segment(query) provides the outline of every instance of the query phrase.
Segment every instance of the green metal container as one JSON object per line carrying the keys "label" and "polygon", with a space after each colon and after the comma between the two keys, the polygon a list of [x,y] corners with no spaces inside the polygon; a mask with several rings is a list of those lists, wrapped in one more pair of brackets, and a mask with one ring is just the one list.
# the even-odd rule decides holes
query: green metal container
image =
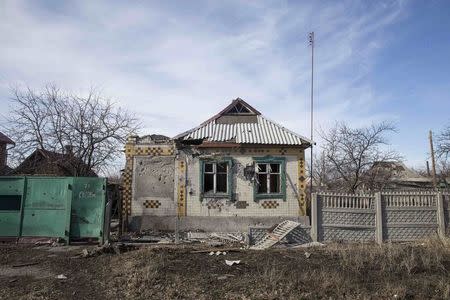
{"label": "green metal container", "polygon": [[25,179],[24,177],[0,177],[0,236],[7,237],[15,237],[20,235],[21,212],[22,210]]}
{"label": "green metal container", "polygon": [[104,235],[104,221],[106,180],[102,178],[68,177],[31,177],[0,177],[0,237],[58,237],[68,241],[72,238],[96,238],[103,243]]}
{"label": "green metal container", "polygon": [[106,179],[98,178],[80,178],[82,177],[73,179],[73,193],[71,211],[70,238],[103,238],[104,234],[103,230],[104,224],[106,193]]}

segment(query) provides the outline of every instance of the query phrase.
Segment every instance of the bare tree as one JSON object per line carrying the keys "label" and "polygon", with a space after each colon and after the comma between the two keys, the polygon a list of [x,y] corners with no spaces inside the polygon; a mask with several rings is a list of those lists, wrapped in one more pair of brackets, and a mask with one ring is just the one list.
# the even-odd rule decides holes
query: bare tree
{"label": "bare tree", "polygon": [[135,116],[125,110],[115,107],[111,101],[103,99],[100,94],[92,88],[86,96],[80,96],[65,92],[53,85],[48,85],[41,91],[36,91],[29,88],[25,89],[16,88],[12,90],[13,109],[10,113],[5,127],[8,133],[16,142],[16,146],[13,150],[13,158],[17,161],[22,160],[37,148],[60,153],[69,153],[76,157],[74,169],[77,175],[83,176],[93,170],[99,172],[103,170],[120,155],[122,148],[127,136],[138,129],[138,123]]}
{"label": "bare tree", "polygon": [[436,153],[439,159],[437,163],[437,166],[441,177],[445,178],[450,176],[450,161],[449,163],[450,155],[450,125],[443,129],[437,137],[437,142]]}
{"label": "bare tree", "polygon": [[[324,149],[322,151],[314,155],[313,160],[314,165],[313,174],[313,179],[312,177],[314,187],[313,191],[326,190],[330,190],[334,189],[334,185],[336,176],[337,175],[332,173],[332,167],[329,160],[327,158]],[[306,164],[308,176],[310,176],[311,172],[310,164],[308,163]]]}
{"label": "bare tree", "polygon": [[450,155],[450,125],[443,129],[437,137],[437,142],[436,153],[439,157],[447,159]]}
{"label": "bare tree", "polygon": [[348,192],[355,192],[364,184],[370,186],[370,180],[374,180],[373,174],[371,175],[369,171],[376,162],[397,161],[401,158],[396,152],[388,149],[384,149],[388,144],[386,137],[387,133],[395,131],[395,127],[388,123],[374,124],[365,128],[351,128],[347,124],[340,122],[326,132],[322,131],[320,134],[324,142],[321,162],[319,164],[322,168],[321,172],[327,175],[326,180],[329,188],[344,190]]}

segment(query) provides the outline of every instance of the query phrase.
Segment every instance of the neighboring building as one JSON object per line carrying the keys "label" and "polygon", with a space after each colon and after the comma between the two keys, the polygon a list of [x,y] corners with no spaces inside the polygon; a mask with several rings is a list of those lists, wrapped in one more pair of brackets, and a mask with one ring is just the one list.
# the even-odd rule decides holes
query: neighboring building
{"label": "neighboring building", "polygon": [[11,139],[1,132],[0,133],[0,176],[5,175],[7,175],[13,170],[7,166],[7,157],[8,145],[14,145],[15,143]]}
{"label": "neighboring building", "polygon": [[311,141],[266,118],[259,112],[239,97],[219,113],[202,124],[171,139],[165,138],[155,138],[161,136],[130,137],[125,147],[126,165],[123,176],[124,182],[124,196],[123,211],[132,229],[173,229],[178,216],[180,229],[185,230],[200,229],[210,231],[245,231],[249,225],[258,225],[271,226],[285,219],[289,219],[307,223],[305,193],[306,183],[304,152],[311,145]]}
{"label": "neighboring building", "polygon": [[426,189],[433,188],[432,178],[423,176],[417,172],[409,168],[403,162],[379,161],[380,162],[375,162],[367,174],[368,180],[373,185],[372,189],[379,189],[383,190],[396,189],[402,190],[409,189]]}
{"label": "neighboring building", "polygon": [[97,175],[94,171],[90,170],[82,160],[76,157],[69,151],[66,153],[59,153],[41,149],[37,149],[27,157],[17,168],[13,170],[13,175],[21,175],[64,176],[81,176],[96,177]]}

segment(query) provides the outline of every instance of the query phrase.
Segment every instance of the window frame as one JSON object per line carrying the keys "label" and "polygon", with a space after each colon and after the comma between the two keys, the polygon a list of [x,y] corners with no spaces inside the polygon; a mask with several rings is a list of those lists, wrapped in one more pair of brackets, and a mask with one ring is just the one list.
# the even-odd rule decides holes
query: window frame
{"label": "window frame", "polygon": [[[253,157],[255,165],[255,177],[256,179],[253,186],[254,192],[254,200],[256,201],[262,199],[281,199],[286,200],[286,161],[285,157],[277,157],[267,156],[265,157]],[[280,164],[279,176],[280,174],[280,193],[258,193],[258,182],[257,178],[259,173],[258,170],[258,164]],[[270,188],[270,174],[267,169],[266,172],[269,176],[267,176],[268,185],[268,189]]]}
{"label": "window frame", "polygon": [[[201,202],[204,198],[227,198],[231,199],[233,187],[232,174],[232,158],[228,157],[225,157],[220,159],[200,159],[200,175],[199,182],[200,198]],[[214,187],[215,191],[217,187],[216,185],[217,175],[217,164],[226,162],[227,170],[227,182],[226,186],[227,192],[204,192],[204,174],[213,174]],[[213,164],[213,172],[205,172],[205,164]]]}

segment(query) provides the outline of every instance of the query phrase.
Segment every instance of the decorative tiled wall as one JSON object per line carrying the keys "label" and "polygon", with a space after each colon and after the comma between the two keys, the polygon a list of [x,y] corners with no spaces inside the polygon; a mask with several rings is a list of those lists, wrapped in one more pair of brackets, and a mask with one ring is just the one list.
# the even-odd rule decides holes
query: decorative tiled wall
{"label": "decorative tiled wall", "polygon": [[[187,168],[186,202],[187,208],[187,216],[218,216],[225,217],[230,216],[245,217],[249,216],[256,217],[292,217],[303,216],[299,214],[306,209],[299,210],[299,187],[297,178],[299,173],[298,157],[304,153],[298,149],[277,149],[271,148],[269,149],[229,149],[217,149],[203,150],[203,153],[194,157],[189,156]],[[254,182],[246,175],[244,171],[248,166],[252,166],[254,163],[253,157],[266,156],[266,155],[279,156],[283,153],[287,153],[283,156],[286,160],[286,199],[280,198],[259,199],[255,200],[254,195]],[[200,167],[199,160],[202,155],[206,157],[221,157],[228,156],[232,158],[233,186],[233,195],[232,199],[225,198],[200,198]]]}
{"label": "decorative tiled wall", "polygon": [[[130,137],[127,141],[125,148],[125,154],[126,160],[125,169],[123,170],[122,177],[123,198],[122,199],[122,212],[124,216],[131,215],[132,211],[132,205],[133,167],[133,163],[134,157],[139,156],[170,156],[174,155],[175,149],[173,144],[153,144],[149,145],[141,144],[137,144],[137,140],[136,137]],[[143,205],[145,206],[145,202]]]}

